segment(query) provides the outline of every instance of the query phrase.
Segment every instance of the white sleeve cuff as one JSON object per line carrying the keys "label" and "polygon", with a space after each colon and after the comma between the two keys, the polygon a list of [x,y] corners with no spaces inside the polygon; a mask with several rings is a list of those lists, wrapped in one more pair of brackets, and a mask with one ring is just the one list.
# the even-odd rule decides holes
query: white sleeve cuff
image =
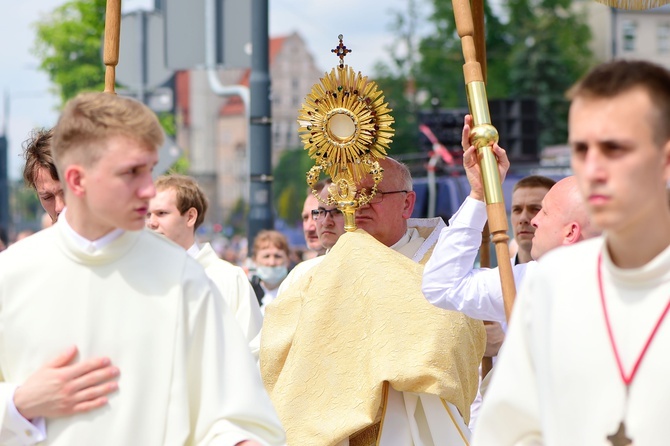
{"label": "white sleeve cuff", "polygon": [[477,200],[467,196],[459,209],[452,217],[449,222],[449,226],[472,228],[481,232],[482,231],[487,220],[486,205],[483,201]]}
{"label": "white sleeve cuff", "polygon": [[31,421],[28,420],[21,415],[14,404],[14,394],[18,386],[14,385],[3,392],[6,396],[5,409],[5,413],[2,422],[2,429],[0,432],[0,443],[5,444],[7,443],[28,446],[33,445],[46,439],[46,425],[44,417],[39,417]]}

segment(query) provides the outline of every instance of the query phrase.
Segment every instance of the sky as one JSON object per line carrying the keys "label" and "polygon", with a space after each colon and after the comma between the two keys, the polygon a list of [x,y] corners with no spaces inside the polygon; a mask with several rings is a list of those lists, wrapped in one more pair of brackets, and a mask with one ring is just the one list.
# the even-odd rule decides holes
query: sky
{"label": "sky", "polygon": [[[34,127],[51,127],[56,123],[58,99],[46,74],[38,70],[38,61],[31,53],[35,38],[34,23],[47,15],[57,7],[63,4],[66,0],[0,0],[0,96],[4,105],[0,109],[0,134],[6,131],[9,141],[8,165],[10,178],[19,178],[22,166],[21,145]],[[328,72],[338,61],[329,51],[337,45],[337,34],[344,34],[344,44],[354,50],[345,60],[353,69],[370,75],[376,61],[387,61],[386,48],[394,41],[390,27],[394,11],[401,11],[406,8],[407,0],[387,0],[381,2],[362,0],[269,0],[270,36],[281,36],[297,31],[307,43],[321,69]],[[149,10],[153,8],[154,0],[122,0],[123,13],[140,9]],[[427,8],[429,0],[417,0],[418,4]]]}

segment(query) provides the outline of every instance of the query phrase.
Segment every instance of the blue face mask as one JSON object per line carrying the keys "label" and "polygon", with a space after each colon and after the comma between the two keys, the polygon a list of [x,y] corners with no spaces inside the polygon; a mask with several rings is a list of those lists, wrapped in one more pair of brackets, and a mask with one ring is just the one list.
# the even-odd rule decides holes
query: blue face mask
{"label": "blue face mask", "polygon": [[273,267],[265,266],[258,266],[256,269],[256,275],[264,282],[269,286],[275,286],[281,283],[288,274],[288,270],[286,266],[277,266]]}

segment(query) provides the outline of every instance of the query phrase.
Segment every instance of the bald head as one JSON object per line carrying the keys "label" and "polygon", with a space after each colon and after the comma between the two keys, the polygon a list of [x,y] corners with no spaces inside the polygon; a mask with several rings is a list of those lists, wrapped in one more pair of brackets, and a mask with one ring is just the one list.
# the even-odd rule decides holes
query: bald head
{"label": "bald head", "polygon": [[536,228],[531,251],[532,258],[537,260],[548,251],[562,245],[568,245],[599,235],[599,231],[592,225],[584,202],[578,188],[575,176],[570,176],[556,183],[545,196],[542,202],[542,208],[530,223]]}

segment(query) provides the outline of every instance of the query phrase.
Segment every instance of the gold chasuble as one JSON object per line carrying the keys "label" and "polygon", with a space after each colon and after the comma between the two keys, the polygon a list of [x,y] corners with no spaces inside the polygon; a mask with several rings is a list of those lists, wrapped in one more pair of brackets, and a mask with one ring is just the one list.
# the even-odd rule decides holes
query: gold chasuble
{"label": "gold chasuble", "polygon": [[[478,385],[478,366],[485,348],[485,333],[482,323],[455,312],[440,309],[427,302],[420,290],[423,266],[383,245],[363,230],[344,234],[320,263],[311,269],[267,308],[262,333],[260,362],[262,377],[286,431],[289,445],[335,445],[367,428],[383,419],[386,402],[385,381],[396,391],[435,395],[454,405],[467,423],[471,403],[475,397]],[[364,444],[375,444],[374,436]]]}

